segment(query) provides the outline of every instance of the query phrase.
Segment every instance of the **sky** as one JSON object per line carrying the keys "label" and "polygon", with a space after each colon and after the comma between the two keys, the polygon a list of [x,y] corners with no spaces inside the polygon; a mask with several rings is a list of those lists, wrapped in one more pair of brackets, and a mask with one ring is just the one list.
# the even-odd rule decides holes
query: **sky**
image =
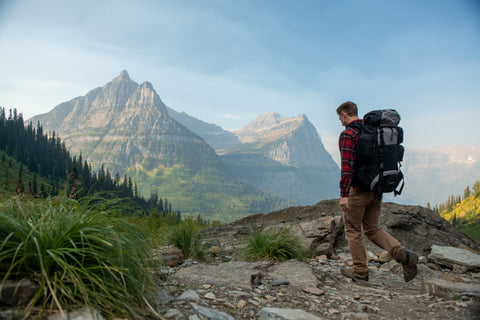
{"label": "sky", "polygon": [[335,111],[340,103],[350,100],[358,104],[360,116],[374,109],[394,108],[401,114],[406,148],[434,148],[453,145],[471,146],[480,143],[479,125],[480,111],[480,0],[170,0],[93,0],[74,1],[66,0],[0,0],[0,106],[7,109],[16,108],[26,119],[51,110],[57,105],[104,85],[126,70],[134,81],[141,83],[149,80],[166,106],[229,130],[239,130],[262,113],[273,111],[290,118],[304,113],[317,129],[330,153],[337,152],[337,140],[342,128]]}

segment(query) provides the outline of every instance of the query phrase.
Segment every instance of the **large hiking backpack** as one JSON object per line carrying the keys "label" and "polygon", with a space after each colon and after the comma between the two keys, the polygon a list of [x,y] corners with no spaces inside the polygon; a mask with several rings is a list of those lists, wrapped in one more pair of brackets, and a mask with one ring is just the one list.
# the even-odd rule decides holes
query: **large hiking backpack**
{"label": "large hiking backpack", "polygon": [[401,144],[403,141],[403,129],[398,126],[400,119],[398,112],[392,109],[370,111],[364,117],[364,123],[358,140],[357,151],[357,168],[354,182],[362,189],[372,191],[379,197],[384,193],[388,193],[393,192],[395,196],[401,194],[404,184],[403,175],[400,169],[403,159],[404,149]]}

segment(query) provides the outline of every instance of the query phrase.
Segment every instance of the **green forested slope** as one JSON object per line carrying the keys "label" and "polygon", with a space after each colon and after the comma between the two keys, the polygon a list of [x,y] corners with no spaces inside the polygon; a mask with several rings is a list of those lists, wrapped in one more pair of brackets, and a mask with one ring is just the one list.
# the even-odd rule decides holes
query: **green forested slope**
{"label": "green forested slope", "polygon": [[468,197],[464,197],[464,200],[454,205],[447,206],[440,214],[442,217],[450,222],[458,229],[477,241],[480,241],[480,180],[475,183],[472,193]]}

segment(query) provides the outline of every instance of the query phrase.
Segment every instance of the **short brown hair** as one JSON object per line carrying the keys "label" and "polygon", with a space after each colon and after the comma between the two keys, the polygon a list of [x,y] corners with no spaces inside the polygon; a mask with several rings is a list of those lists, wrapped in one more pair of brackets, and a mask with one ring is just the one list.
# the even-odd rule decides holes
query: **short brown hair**
{"label": "short brown hair", "polygon": [[341,113],[342,112],[346,112],[348,116],[358,116],[358,110],[357,106],[354,102],[348,101],[343,103],[337,108],[337,110],[336,111],[339,116]]}

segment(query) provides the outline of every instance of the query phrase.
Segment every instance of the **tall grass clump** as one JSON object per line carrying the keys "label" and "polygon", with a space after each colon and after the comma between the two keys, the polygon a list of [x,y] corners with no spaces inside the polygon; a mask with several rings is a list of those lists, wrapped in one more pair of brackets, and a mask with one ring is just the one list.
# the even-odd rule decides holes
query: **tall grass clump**
{"label": "tall grass clump", "polygon": [[253,230],[253,231],[245,241],[243,252],[246,260],[253,261],[259,260],[284,261],[291,259],[304,260],[307,255],[307,251],[300,237],[294,234],[290,228],[272,229],[267,229],[261,230],[257,228]]}
{"label": "tall grass clump", "polygon": [[130,319],[137,319],[144,313],[148,304],[147,297],[152,286],[152,280],[148,271],[148,265],[150,250],[149,242],[144,232],[136,225],[131,223],[114,209],[105,212],[102,208],[115,206],[93,206],[63,197],[42,200],[20,197],[6,199],[0,199],[0,276],[1,284],[8,280],[29,278],[38,284],[39,288],[27,309],[27,314],[39,306],[44,314],[57,310],[63,312],[83,306],[89,306],[98,309],[105,317],[110,318],[121,316]]}
{"label": "tall grass clump", "polygon": [[203,245],[202,240],[200,233],[202,226],[196,221],[190,217],[186,217],[185,220],[179,223],[175,226],[173,228],[167,239],[168,243],[176,247],[181,250],[185,257],[191,257],[195,258],[199,260],[205,260],[207,253],[207,248]]}

